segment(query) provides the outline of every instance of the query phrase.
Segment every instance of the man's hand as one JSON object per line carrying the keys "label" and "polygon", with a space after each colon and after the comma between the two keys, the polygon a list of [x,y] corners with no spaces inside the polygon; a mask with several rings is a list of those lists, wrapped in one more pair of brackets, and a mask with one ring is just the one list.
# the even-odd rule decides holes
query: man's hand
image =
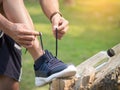
{"label": "man's hand", "polygon": [[19,23],[15,23],[15,25],[14,23],[12,27],[9,31],[8,30],[6,34],[8,35],[19,44],[24,47],[27,48],[33,47],[32,46],[34,41],[36,37],[36,35],[39,35],[39,32],[34,31],[28,28],[27,25]]}
{"label": "man's hand", "polygon": [[54,36],[57,34],[55,34],[56,32],[56,27],[58,30],[58,37],[56,38],[61,39],[66,32],[67,32],[68,28],[68,21],[64,18],[62,17],[58,14],[57,14],[53,16],[51,22],[52,20],[52,28]]}

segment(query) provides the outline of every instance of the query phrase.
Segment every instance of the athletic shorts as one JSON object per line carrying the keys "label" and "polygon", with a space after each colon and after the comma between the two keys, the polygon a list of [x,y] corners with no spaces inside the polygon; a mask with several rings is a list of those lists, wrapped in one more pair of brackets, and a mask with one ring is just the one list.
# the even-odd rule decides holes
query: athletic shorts
{"label": "athletic shorts", "polygon": [[15,41],[8,36],[4,34],[2,35],[0,35],[0,75],[4,75],[14,79],[18,81],[20,81],[21,73],[21,47],[16,43],[15,42]]}

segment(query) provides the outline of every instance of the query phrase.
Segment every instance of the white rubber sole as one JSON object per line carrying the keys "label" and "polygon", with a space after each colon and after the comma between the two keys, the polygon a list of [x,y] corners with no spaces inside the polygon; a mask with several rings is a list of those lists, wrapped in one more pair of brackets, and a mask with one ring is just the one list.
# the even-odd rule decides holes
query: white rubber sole
{"label": "white rubber sole", "polygon": [[39,77],[35,77],[35,85],[38,86],[42,86],[46,84],[51,82],[53,79],[63,77],[67,77],[74,76],[75,75],[77,70],[76,70],[75,66],[71,65],[67,67],[67,68],[60,72],[54,74],[46,78]]}

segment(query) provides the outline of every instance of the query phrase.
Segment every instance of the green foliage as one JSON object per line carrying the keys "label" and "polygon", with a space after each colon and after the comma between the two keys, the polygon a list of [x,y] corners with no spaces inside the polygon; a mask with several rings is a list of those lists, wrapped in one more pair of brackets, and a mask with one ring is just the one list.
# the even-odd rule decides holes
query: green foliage
{"label": "green foliage", "polygon": [[[65,35],[63,39],[59,41],[59,44],[58,57],[66,63],[72,63],[76,65],[80,64],[80,63],[98,52],[102,50],[106,50],[112,47],[120,42],[120,11],[119,13],[120,7],[120,1],[118,0],[76,0],[75,6],[71,6],[65,5],[64,4],[63,0],[60,0],[60,9],[63,14],[64,17],[69,20],[70,25],[68,33]],[[35,27],[35,29],[42,32],[43,36],[44,48],[50,50],[54,55],[55,53],[55,40],[52,34],[51,29],[51,25],[50,23],[44,15],[41,9],[37,0],[29,1],[31,0],[25,0],[25,4],[33,20]],[[41,88],[36,88],[34,85],[34,79],[33,62],[32,58],[28,53],[24,54],[25,49],[23,49],[23,74],[21,84],[21,90],[48,90],[49,85]]]}

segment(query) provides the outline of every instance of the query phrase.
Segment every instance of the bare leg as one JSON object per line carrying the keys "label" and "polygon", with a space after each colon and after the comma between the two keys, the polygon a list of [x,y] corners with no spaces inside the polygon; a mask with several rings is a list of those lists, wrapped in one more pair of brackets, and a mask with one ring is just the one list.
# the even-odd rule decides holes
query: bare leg
{"label": "bare leg", "polygon": [[[15,23],[22,23],[27,24],[27,26],[31,29],[29,30],[34,30],[33,22],[32,21],[24,5],[24,4],[23,0],[3,0],[3,4],[4,10],[6,15],[9,20]],[[30,48],[28,48],[28,50],[32,56],[34,60],[35,60],[40,57],[43,53],[43,51],[42,51],[38,41],[37,38],[36,38],[32,47]]]}
{"label": "bare leg", "polygon": [[19,90],[19,82],[18,82],[15,80],[6,76],[0,75],[0,90]]}

